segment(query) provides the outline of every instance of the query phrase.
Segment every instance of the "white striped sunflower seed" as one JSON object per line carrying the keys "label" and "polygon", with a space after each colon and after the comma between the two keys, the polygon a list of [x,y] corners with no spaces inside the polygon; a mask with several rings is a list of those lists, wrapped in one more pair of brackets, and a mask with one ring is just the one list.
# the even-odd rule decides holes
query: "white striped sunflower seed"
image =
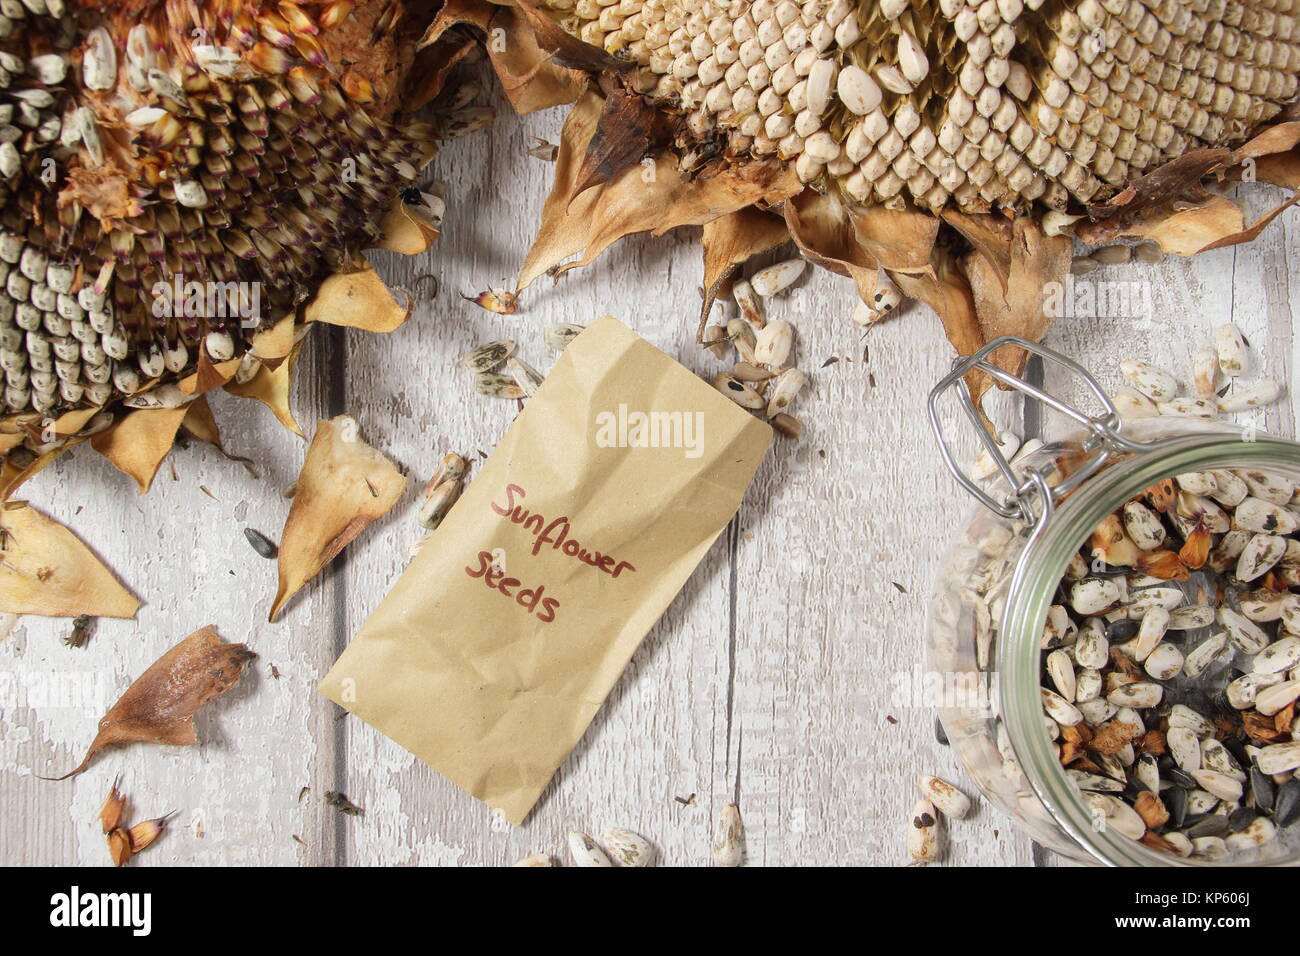
{"label": "white striped sunflower seed", "polygon": [[765,311],[761,299],[755,291],[749,280],[741,279],[733,285],[733,298],[740,310],[742,318],[755,329],[761,329],[766,323]]}
{"label": "white striped sunflower seed", "polygon": [[1070,590],[1071,605],[1077,613],[1087,616],[1102,614],[1116,607],[1120,602],[1119,584],[1115,579],[1101,578],[1088,578],[1073,585]]}
{"label": "white striped sunflower seed", "polygon": [[1188,397],[1177,397],[1166,401],[1157,402],[1157,409],[1160,415],[1171,417],[1183,417],[1198,418],[1210,420],[1216,418],[1219,410],[1217,404],[1212,400]]}
{"label": "white striped sunflower seed", "polygon": [[1201,746],[1199,739],[1193,731],[1185,728],[1170,728],[1166,735],[1166,742],[1170,754],[1179,767],[1190,774],[1202,769]]}
{"label": "white striped sunflower seed", "polygon": [[767,403],[766,413],[769,419],[786,410],[793,401],[805,383],[806,379],[805,373],[796,368],[790,368],[780,374],[774,382]]}
{"label": "white striped sunflower seed", "polygon": [[1226,377],[1236,377],[1245,373],[1248,363],[1247,349],[1244,337],[1238,327],[1234,324],[1229,323],[1218,326],[1215,331],[1215,345],[1220,369]]}
{"label": "white striped sunflower seed", "polygon": [[1197,629],[1211,625],[1215,619],[1215,609],[1208,605],[1196,604],[1198,605],[1188,605],[1171,610],[1167,629],[1176,631]]}
{"label": "white striped sunflower seed", "polygon": [[1178,387],[1176,380],[1165,370],[1144,361],[1133,359],[1126,359],[1120,363],[1120,371],[1133,387],[1150,400],[1157,403],[1168,402],[1177,397]]}
{"label": "white striped sunflower seed", "polygon": [[1211,636],[1196,646],[1191,652],[1186,655],[1183,666],[1183,672],[1188,677],[1194,679],[1203,674],[1214,661],[1218,659],[1227,646],[1227,636],[1222,631]]}
{"label": "white striped sunflower seed", "polygon": [[1182,670],[1185,661],[1183,653],[1176,645],[1165,642],[1156,647],[1146,659],[1144,663],[1144,668],[1147,674],[1156,680],[1169,680]]}
{"label": "white striped sunflower seed", "polygon": [[651,865],[654,861],[655,853],[653,845],[638,833],[625,828],[606,828],[601,835],[601,841],[609,857],[617,866],[634,867],[643,867]]}
{"label": "white striped sunflower seed", "polygon": [[1226,630],[1229,641],[1244,654],[1253,655],[1262,651],[1270,642],[1269,636],[1255,624],[1239,613],[1230,608],[1222,607],[1216,613],[1217,622]]}
{"label": "white striped sunflower seed", "polygon": [[1242,783],[1231,776],[1215,771],[1202,769],[1192,772],[1192,776],[1201,787],[1211,794],[1223,800],[1233,801],[1241,799],[1243,791]]}
{"label": "white striped sunflower seed", "polygon": [[588,835],[579,831],[570,831],[568,835],[568,843],[570,852],[575,864],[580,867],[612,867],[613,865],[608,856],[600,846]]}
{"label": "white striped sunflower seed", "polygon": [[907,850],[912,859],[922,862],[936,862],[942,858],[942,847],[939,817],[934,805],[929,799],[921,798],[913,807],[907,833]]}
{"label": "white striped sunflower seed", "polygon": [[1272,643],[1257,655],[1252,663],[1252,671],[1256,673],[1274,673],[1290,670],[1300,664],[1300,637],[1286,637]]}
{"label": "white striped sunflower seed", "polygon": [[1123,386],[1115,391],[1112,400],[1122,419],[1131,421],[1146,418],[1158,417],[1159,412],[1154,403],[1145,395],[1130,386]]}
{"label": "white striped sunflower seed", "polygon": [[1278,774],[1300,769],[1300,740],[1282,743],[1270,744],[1262,748],[1255,758],[1256,765],[1261,772],[1269,774]]}
{"label": "white striped sunflower seed", "polygon": [[921,774],[916,777],[919,790],[941,812],[954,819],[965,819],[971,807],[971,802],[968,796],[952,784],[938,777]]}
{"label": "white striped sunflower seed", "polygon": [[1073,663],[1068,652],[1058,649],[1048,654],[1045,662],[1048,675],[1060,696],[1067,702],[1075,701],[1076,685],[1076,677]]}
{"label": "white striped sunflower seed", "polygon": [[1193,376],[1193,390],[1196,397],[1206,399],[1213,399],[1217,397],[1219,364],[1216,349],[1209,347],[1204,347],[1197,350],[1192,356]]}
{"label": "white striped sunflower seed", "polygon": [[1139,710],[1157,706],[1163,697],[1163,686],[1152,682],[1139,681],[1121,685],[1110,692],[1107,696],[1107,701],[1118,707],[1132,707]]}
{"label": "white striped sunflower seed", "polygon": [[1243,549],[1236,566],[1236,577],[1244,583],[1252,582],[1273,568],[1281,558],[1286,549],[1286,540],[1279,536],[1262,533],[1257,533],[1249,540]]}
{"label": "white striped sunflower seed", "polygon": [[1261,714],[1268,716],[1275,715],[1300,697],[1300,680],[1287,680],[1258,691],[1255,702],[1255,709]]}
{"label": "white striped sunflower seed", "polygon": [[745,843],[743,823],[738,805],[734,803],[727,803],[721,809],[712,851],[714,866],[737,867],[743,863]]}
{"label": "white striped sunflower seed", "polygon": [[768,364],[759,362],[756,356],[757,348],[757,334],[751,325],[742,319],[732,319],[727,322],[724,335],[729,339],[741,361],[753,364]]}
{"label": "white striped sunflower seed", "polygon": [[478,392],[489,397],[508,399],[518,399],[524,397],[525,393],[511,376],[495,372],[480,372],[475,377],[475,387]]}
{"label": "white striped sunflower seed", "polygon": [[757,364],[780,367],[786,363],[793,346],[793,328],[789,323],[782,320],[775,320],[767,323],[757,334],[752,359],[746,359]]}
{"label": "white striped sunflower seed", "polygon": [[535,368],[516,356],[510,356],[506,361],[507,372],[528,397],[534,396],[543,382],[543,376]]}
{"label": "white striped sunflower seed", "polygon": [[1269,379],[1261,379],[1247,386],[1236,389],[1224,396],[1217,399],[1218,410],[1225,413],[1241,412],[1253,408],[1269,405],[1277,401],[1281,395],[1281,387],[1276,381]]}
{"label": "white striped sunflower seed", "polygon": [[462,366],[475,373],[489,372],[501,366],[514,352],[516,345],[515,341],[510,339],[504,339],[487,343],[469,351],[461,359]]}
{"label": "white striped sunflower seed", "polygon": [[1052,719],[1062,726],[1072,727],[1080,723],[1083,719],[1083,715],[1079,709],[1058,694],[1046,688],[1039,688],[1045,712]]}
{"label": "white striped sunflower seed", "polygon": [[719,373],[713,378],[712,383],[716,389],[743,407],[752,410],[764,409],[766,403],[761,395],[748,384],[725,373]]}
{"label": "white striped sunflower seed", "polygon": [[546,345],[555,351],[562,352],[572,340],[584,331],[585,327],[576,324],[558,323],[547,327],[542,334]]}
{"label": "white striped sunflower seed", "polygon": [[795,282],[803,273],[807,265],[806,259],[796,258],[777,263],[755,272],[750,278],[750,284],[754,292],[763,297],[769,297],[783,291]]}

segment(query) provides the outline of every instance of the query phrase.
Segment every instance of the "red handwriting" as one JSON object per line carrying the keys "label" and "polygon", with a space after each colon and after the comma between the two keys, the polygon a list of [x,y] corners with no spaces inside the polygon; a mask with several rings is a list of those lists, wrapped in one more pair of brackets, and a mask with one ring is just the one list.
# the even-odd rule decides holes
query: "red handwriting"
{"label": "red handwriting", "polygon": [[571,526],[568,516],[557,517],[548,522],[542,514],[521,507],[515,502],[526,497],[526,490],[518,484],[508,484],[505,489],[506,501],[504,505],[492,502],[491,507],[498,514],[521,526],[535,537],[532,553],[538,555],[542,547],[549,545],[552,549],[574,558],[616,578],[624,571],[636,572],[636,567],[627,561],[618,560],[613,556],[585,548],[577,539],[570,536]]}
{"label": "red handwriting", "polygon": [[540,622],[547,623],[554,622],[560,603],[557,599],[544,597],[545,585],[539,585],[535,588],[518,589],[522,582],[517,578],[509,577],[495,565],[492,553],[487,551],[480,551],[477,556],[478,560],[478,567],[465,567],[466,573],[473,578],[482,579],[485,584],[508,598],[513,598],[517,604],[536,615]]}

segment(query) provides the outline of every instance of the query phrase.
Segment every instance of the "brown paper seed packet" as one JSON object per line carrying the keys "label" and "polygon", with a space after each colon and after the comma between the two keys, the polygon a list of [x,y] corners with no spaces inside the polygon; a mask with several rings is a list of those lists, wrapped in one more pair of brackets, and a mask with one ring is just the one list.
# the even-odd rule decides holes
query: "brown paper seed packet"
{"label": "brown paper seed packet", "polygon": [[324,679],[319,690],[518,825],[522,822],[583,733],[638,647],[736,511],[772,439],[772,430],[614,319],[603,317],[574,339],[473,481]]}

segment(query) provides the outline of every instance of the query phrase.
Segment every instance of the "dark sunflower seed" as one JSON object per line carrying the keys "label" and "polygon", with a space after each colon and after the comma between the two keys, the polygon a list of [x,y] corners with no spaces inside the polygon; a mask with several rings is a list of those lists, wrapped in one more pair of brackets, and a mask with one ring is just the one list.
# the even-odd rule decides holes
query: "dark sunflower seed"
{"label": "dark sunflower seed", "polygon": [[1273,812],[1276,794],[1276,787],[1270,775],[1264,773],[1256,767],[1252,767],[1250,773],[1250,786],[1255,805],[1260,810],[1266,812]]}
{"label": "dark sunflower seed", "polygon": [[1288,827],[1300,820],[1300,779],[1293,778],[1278,788],[1274,802],[1274,821],[1277,826]]}
{"label": "dark sunflower seed", "polygon": [[250,545],[260,556],[266,559],[275,559],[278,555],[278,546],[255,529],[247,526],[244,530],[244,534]]}
{"label": "dark sunflower seed", "polygon": [[1227,816],[1218,813],[1206,814],[1199,822],[1189,828],[1185,832],[1188,837],[1193,839],[1201,837],[1216,836],[1225,836],[1229,831],[1229,824]]}

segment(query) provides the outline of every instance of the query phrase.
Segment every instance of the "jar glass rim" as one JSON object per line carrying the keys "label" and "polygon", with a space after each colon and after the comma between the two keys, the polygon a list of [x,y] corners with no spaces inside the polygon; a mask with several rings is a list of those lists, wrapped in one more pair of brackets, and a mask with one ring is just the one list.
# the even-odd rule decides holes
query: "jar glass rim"
{"label": "jar glass rim", "polygon": [[1156,851],[1108,829],[1095,827],[1088,809],[1054,753],[1043,727],[1039,677],[1042,625],[1069,560],[1101,520],[1143,489],[1174,474],[1220,468],[1252,468],[1290,471],[1300,482],[1300,443],[1259,433],[1246,439],[1235,429],[1227,433],[1199,432],[1178,438],[1156,452],[1134,454],[1099,473],[1059,505],[1044,533],[1030,543],[1020,557],[1009,591],[997,655],[1003,696],[1002,709],[1010,740],[1036,796],[1076,843],[1099,862],[1111,865],[1201,865]]}

